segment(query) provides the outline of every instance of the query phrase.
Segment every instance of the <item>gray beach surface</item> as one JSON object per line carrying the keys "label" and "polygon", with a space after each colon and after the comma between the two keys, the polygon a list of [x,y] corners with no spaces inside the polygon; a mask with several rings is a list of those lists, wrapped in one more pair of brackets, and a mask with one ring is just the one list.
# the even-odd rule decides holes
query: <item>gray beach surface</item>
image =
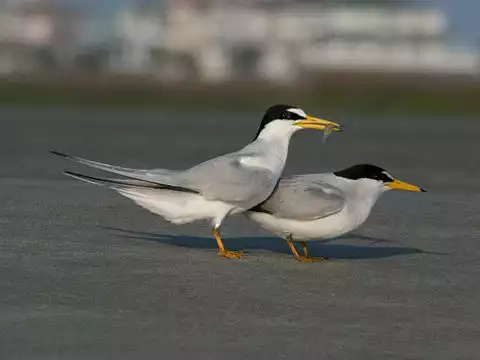
{"label": "gray beach surface", "polygon": [[331,257],[327,263],[306,264],[294,262],[284,241],[260,230],[241,216],[228,218],[222,231],[228,248],[247,252],[244,260],[231,260],[218,257],[209,224],[171,225],[112,191],[62,176],[63,169],[95,174],[100,173],[49,154],[50,148],[95,160],[131,167],[185,168],[206,159],[242,147],[253,137],[262,114],[254,112],[202,111],[75,110],[69,109],[3,108],[0,115],[0,359],[354,359],[479,359],[480,340],[480,123],[463,119],[358,119],[353,115],[332,119],[345,124],[345,133],[333,134],[324,146],[321,133],[303,130],[293,137],[286,174],[307,173],[338,169],[358,163],[372,163],[383,167],[396,177],[428,189],[427,193],[388,192],[381,198],[368,221],[353,234],[338,240],[309,245],[313,255]]}

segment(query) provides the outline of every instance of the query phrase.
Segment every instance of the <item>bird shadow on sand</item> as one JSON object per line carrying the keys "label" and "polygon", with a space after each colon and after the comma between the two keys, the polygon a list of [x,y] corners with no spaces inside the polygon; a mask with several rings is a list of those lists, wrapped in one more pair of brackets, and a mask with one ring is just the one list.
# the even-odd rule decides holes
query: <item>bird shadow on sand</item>
{"label": "bird shadow on sand", "polygon": [[[318,256],[327,257],[333,259],[372,259],[414,254],[427,254],[446,255],[444,254],[426,251],[416,248],[401,246],[371,246],[340,244],[332,244],[333,239],[325,242],[315,241],[309,242],[308,247],[312,256]],[[106,230],[116,232],[118,237],[129,239],[134,239],[150,241],[179,247],[197,249],[208,249],[217,250],[217,245],[213,237],[204,237],[183,235],[161,234],[153,232],[146,232],[110,227],[101,227]],[[287,244],[283,239],[276,237],[237,237],[233,238],[225,238],[224,243],[229,250],[239,250],[247,252],[257,250],[269,251],[274,253],[287,254],[291,254]],[[341,239],[357,239],[370,241],[370,244],[385,243],[396,243],[387,239],[374,238],[360,235],[351,235],[353,236],[338,238]]]}

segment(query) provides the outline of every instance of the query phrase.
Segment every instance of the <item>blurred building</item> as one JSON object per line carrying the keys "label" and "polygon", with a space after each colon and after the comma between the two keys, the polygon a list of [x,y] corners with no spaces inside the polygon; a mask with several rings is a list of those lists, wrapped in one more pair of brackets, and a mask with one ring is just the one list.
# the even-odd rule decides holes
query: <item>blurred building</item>
{"label": "blurred building", "polygon": [[471,49],[455,47],[448,40],[448,27],[446,15],[437,9],[414,6],[355,5],[355,1],[349,5],[335,6],[314,2],[290,1],[267,1],[231,2],[218,1],[172,1],[167,11],[169,16],[184,12],[190,15],[166,25],[167,43],[181,43],[173,36],[180,31],[193,40],[182,50],[194,59],[201,76],[208,80],[219,80],[234,77],[257,76],[279,81],[290,80],[309,72],[335,70],[440,73],[468,74],[477,73],[479,68],[479,53]]}
{"label": "blurred building", "polygon": [[0,15],[0,73],[24,72],[37,70],[42,67],[45,55],[52,41],[53,27],[52,19],[38,8],[42,5],[40,1],[26,0],[2,0],[0,3],[1,8]]}
{"label": "blurred building", "polygon": [[78,25],[81,19],[81,13],[65,7],[60,7],[48,0],[0,0],[0,74],[34,72],[69,67],[79,44],[77,37],[79,33]]}
{"label": "blurred building", "polygon": [[393,7],[391,1],[377,2],[372,5],[361,5],[356,1],[334,5],[336,1],[278,0],[136,0],[131,6],[116,8],[105,12],[91,11],[87,13],[68,10],[49,0],[0,0],[0,72],[37,71],[47,66],[117,74],[142,74],[160,78],[182,80],[196,78],[206,81],[226,81],[234,79],[261,78],[271,81],[291,81],[315,72],[336,71],[373,71],[406,73],[477,74],[479,70],[479,53],[474,49],[458,47],[449,38],[448,18],[437,8],[420,7],[397,1]]}
{"label": "blurred building", "polygon": [[76,65],[82,69],[103,72],[131,74],[154,74],[160,72],[157,56],[164,50],[164,10],[154,5],[149,5],[121,8],[113,12],[95,12],[85,19],[81,27],[81,43],[76,60]]}

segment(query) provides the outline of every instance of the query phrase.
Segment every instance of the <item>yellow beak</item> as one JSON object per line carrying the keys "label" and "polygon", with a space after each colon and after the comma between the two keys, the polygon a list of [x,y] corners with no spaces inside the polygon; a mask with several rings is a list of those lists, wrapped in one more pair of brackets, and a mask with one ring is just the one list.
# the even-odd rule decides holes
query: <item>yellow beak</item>
{"label": "yellow beak", "polygon": [[339,124],[334,122],[309,116],[306,117],[308,118],[294,122],[294,125],[296,125],[306,129],[311,129],[324,130],[328,127],[332,129],[330,130],[337,131],[342,131],[342,125]]}
{"label": "yellow beak", "polygon": [[411,184],[401,181],[397,179],[393,179],[395,180],[386,186],[392,189],[408,191],[419,192],[426,192],[425,190],[421,188]]}

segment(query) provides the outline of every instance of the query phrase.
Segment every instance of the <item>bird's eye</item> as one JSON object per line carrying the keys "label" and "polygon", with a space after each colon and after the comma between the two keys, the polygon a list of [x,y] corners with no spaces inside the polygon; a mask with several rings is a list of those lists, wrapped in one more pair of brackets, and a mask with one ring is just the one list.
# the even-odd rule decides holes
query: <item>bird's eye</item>
{"label": "bird's eye", "polygon": [[288,111],[286,111],[282,114],[281,118],[285,120],[301,120],[305,118],[296,113]]}
{"label": "bird's eye", "polygon": [[377,181],[388,182],[390,182],[390,179],[384,174],[374,174],[372,178]]}

